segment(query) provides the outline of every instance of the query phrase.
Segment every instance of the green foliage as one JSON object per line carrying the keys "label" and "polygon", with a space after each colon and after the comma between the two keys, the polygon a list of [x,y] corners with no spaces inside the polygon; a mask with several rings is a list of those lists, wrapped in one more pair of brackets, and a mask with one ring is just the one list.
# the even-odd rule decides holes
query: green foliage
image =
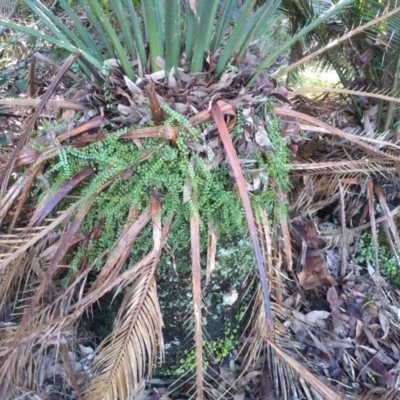
{"label": "green foliage", "polygon": [[[211,363],[220,362],[227,356],[229,355],[231,351],[237,348],[238,342],[238,335],[242,327],[240,324],[245,314],[246,309],[249,305],[252,296],[249,293],[243,300],[239,308],[234,317],[235,322],[226,321],[224,324],[224,330],[223,335],[220,339],[212,341],[207,341],[203,343],[204,350],[203,353],[205,355],[204,362],[204,368]],[[167,371],[173,375],[181,375],[188,371],[194,370],[196,363],[196,358],[195,360],[196,352],[194,348],[185,352],[179,360],[179,365],[174,369]],[[217,318],[223,318],[223,316],[216,315]]]}
{"label": "green foliage", "polygon": [[[74,29],[66,28],[65,23],[43,4],[30,0],[24,0],[43,26],[36,30],[10,21],[0,20],[0,25],[24,32],[34,38],[52,43],[72,53],[81,52],[84,57],[100,71],[103,60],[116,56],[119,60],[126,75],[134,81],[136,76],[129,59],[139,58],[143,68],[150,64],[152,72],[159,68],[155,58],[160,57],[166,60],[168,71],[179,63],[179,56],[186,50],[186,61],[190,63],[191,72],[202,72],[206,55],[210,52],[215,53],[221,50],[216,70],[216,77],[221,74],[234,54],[235,62],[240,61],[252,40],[256,39],[262,34],[263,30],[272,19],[282,0],[272,0],[255,10],[255,0],[245,0],[241,2],[226,1],[222,6],[217,0],[201,0],[194,2],[174,0],[170,2],[163,0],[142,0],[140,6],[130,0],[82,0],[74,1],[60,0],[60,5],[74,25]],[[290,38],[261,65],[254,78],[274,61],[294,43],[316,26],[324,21],[325,17],[312,22],[296,35],[294,39]],[[341,9],[352,0],[343,0],[330,11],[331,16]],[[83,25],[79,17],[81,12],[85,12],[91,25],[89,29]],[[191,6],[196,8],[194,13]],[[148,47],[149,54],[145,53]]]}
{"label": "green foliage", "polygon": [[[218,233],[222,235],[231,235],[245,232],[243,211],[226,169],[218,170],[212,173],[207,168],[204,161],[196,155],[191,156],[183,139],[189,135],[184,132],[178,139],[176,147],[172,147],[160,140],[148,140],[140,150],[130,142],[119,140],[119,136],[125,132],[120,130],[117,134],[109,134],[106,140],[92,144],[80,150],[71,147],[58,151],[58,158],[44,175],[52,182],[52,187],[46,194],[54,192],[67,180],[86,167],[93,167],[97,173],[74,190],[74,195],[81,197],[80,203],[84,201],[110,179],[114,179],[112,184],[95,197],[94,203],[83,224],[83,229],[92,231],[97,223],[102,225],[102,235],[93,241],[93,248],[90,253],[90,262],[94,261],[107,248],[113,247],[125,223],[129,209],[135,205],[139,210],[148,206],[150,197],[154,192],[160,194],[163,207],[163,218],[173,213],[177,214],[171,228],[171,242],[177,246],[188,245],[188,231],[183,227],[188,226],[191,203],[182,204],[183,194],[188,170],[199,193],[199,207],[201,220],[202,244],[206,246],[207,228],[207,221],[214,221]],[[134,168],[133,176],[125,180],[115,176],[130,167]],[[142,253],[135,244],[132,253],[135,258]],[[149,152],[150,156],[145,162],[134,162]],[[148,246],[151,245],[151,235],[148,235]],[[69,202],[60,204],[60,208],[65,207]]]}
{"label": "green foliage", "polygon": [[278,49],[271,55],[266,58],[257,69],[251,80],[249,81],[248,85],[251,85],[255,81],[259,74],[263,72],[267,68],[282,54],[283,54],[293,46],[297,42],[321,25],[327,20],[332,17],[339,12],[344,10],[347,7],[352,4],[353,0],[342,0],[334,5],[328,10],[316,18],[307,23],[302,29],[297,32]]}
{"label": "green foliage", "polygon": [[[384,235],[379,235],[380,240],[379,241],[378,255],[379,269],[381,274],[389,279],[396,287],[400,288],[400,269],[396,258],[392,256],[391,250],[385,239]],[[374,266],[375,264],[374,246],[373,242],[372,235],[368,233],[363,233],[358,244],[359,252],[356,258],[359,261]]]}
{"label": "green foliage", "polygon": [[[224,336],[220,340],[204,343],[205,354],[209,354],[205,357],[203,367],[206,368],[210,362],[221,362],[224,357],[228,356],[230,352],[236,348],[238,343],[237,339],[238,331],[238,327],[232,328],[230,323],[227,323],[224,332]],[[181,375],[188,371],[194,370],[196,363],[196,350],[194,348],[185,352],[183,356],[179,360],[179,365],[175,370],[168,371],[174,375]]]}
{"label": "green foliage", "polygon": [[[149,139],[143,142],[143,147],[139,149],[131,141],[119,139],[128,129],[121,130],[115,133],[106,133],[106,139],[89,145],[81,149],[70,147],[59,150],[43,175],[52,185],[47,191],[39,181],[36,191],[42,190],[39,200],[57,190],[66,182],[86,167],[91,167],[96,172],[72,190],[72,196],[65,199],[59,204],[59,209],[65,209],[71,206],[73,201],[83,204],[92,197],[93,204],[81,227],[83,231],[101,230],[101,236],[92,239],[89,262],[96,262],[97,268],[101,268],[104,262],[99,256],[106,249],[113,249],[125,225],[130,208],[136,207],[138,211],[148,207],[150,198],[153,194],[158,196],[162,204],[162,218],[164,222],[171,214],[175,214],[168,239],[172,251],[187,258],[190,253],[189,232],[190,213],[195,209],[199,212],[200,222],[200,237],[201,251],[206,250],[208,238],[208,225],[212,224],[222,244],[228,242],[227,249],[235,242],[238,253],[234,257],[239,260],[245,253],[247,258],[241,264],[250,270],[254,265],[250,247],[245,249],[241,239],[247,236],[247,228],[243,208],[237,190],[235,181],[230,177],[228,167],[220,167],[210,170],[207,159],[189,149],[186,143],[196,141],[200,136],[200,128],[192,127],[186,118],[167,107],[162,106],[169,117],[165,123],[178,128],[179,133],[176,146],[172,146],[163,139]],[[255,167],[264,169],[279,189],[285,192],[289,189],[287,158],[289,154],[281,137],[277,120],[273,119],[268,129],[275,151],[257,154]],[[278,216],[285,210],[275,191],[266,186],[250,198],[256,211],[260,205]],[[130,265],[137,261],[152,248],[152,239],[151,230],[148,226],[135,241],[128,261]],[[83,256],[82,249],[78,249],[71,264],[71,274],[78,265]],[[238,125],[233,135],[242,135],[244,120],[239,110]],[[196,191],[198,199],[195,205],[189,197],[184,194],[191,191]],[[112,182],[107,188],[97,193],[103,184]],[[220,263],[229,265],[231,261],[224,261],[222,252],[218,257],[222,257]]]}
{"label": "green foliage", "polygon": [[[273,151],[269,151],[261,152],[255,155],[259,167],[263,168],[268,178],[269,185],[265,185],[262,191],[253,199],[253,203],[261,206],[266,209],[268,213],[272,214],[275,210],[275,216],[277,220],[287,213],[287,206],[279,197],[279,192],[283,194],[288,193],[291,187],[289,176],[289,162],[290,152],[282,138],[278,119],[272,111],[272,104],[267,103],[265,107],[268,114],[272,116],[271,121],[267,124],[266,128],[268,135],[273,147]],[[255,208],[257,214],[259,209]]]}

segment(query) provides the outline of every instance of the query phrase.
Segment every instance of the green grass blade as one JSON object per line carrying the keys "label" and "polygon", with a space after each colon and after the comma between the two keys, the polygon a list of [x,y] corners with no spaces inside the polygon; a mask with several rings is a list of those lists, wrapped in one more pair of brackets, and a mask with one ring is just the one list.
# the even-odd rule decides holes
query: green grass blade
{"label": "green grass blade", "polygon": [[[236,59],[240,58],[242,54],[242,50],[246,51],[247,49],[246,43],[248,44],[254,36],[254,31],[255,27],[259,22],[262,18],[263,14],[261,7],[253,14],[247,22],[242,31],[238,39],[237,45],[238,51]],[[269,6],[272,3],[268,3]]]}
{"label": "green grass blade", "polygon": [[119,25],[121,27],[125,42],[126,47],[127,47],[131,57],[136,59],[137,54],[134,43],[134,37],[130,25],[129,21],[126,17],[123,6],[121,0],[110,0],[115,13],[116,18]]}
{"label": "green grass blade", "polygon": [[[68,40],[66,36],[62,33],[60,32],[59,28],[61,24],[61,22],[60,22],[57,17],[58,22],[54,20],[55,18],[53,14],[48,15],[43,9],[43,11],[39,9],[36,5],[36,2],[29,0],[25,0],[26,3],[36,15],[54,34],[56,36],[61,40]],[[51,18],[52,15],[54,19]],[[79,45],[78,42],[77,45]]]}
{"label": "green grass blade", "polygon": [[154,5],[157,24],[158,28],[157,32],[159,37],[160,42],[163,44],[165,43],[165,9],[166,5],[165,4],[167,0],[153,0],[153,5]]}
{"label": "green grass blade", "polygon": [[222,8],[219,14],[219,18],[216,26],[216,30],[213,36],[210,47],[211,53],[215,53],[215,52],[221,45],[225,33],[232,18],[232,16],[237,4],[237,0],[225,0]]}
{"label": "green grass blade", "polygon": [[352,4],[353,0],[342,0],[332,7],[326,12],[306,26],[302,29],[284,44],[266,59],[257,69],[255,73],[246,86],[252,85],[259,75],[275,61],[280,55],[289,50],[291,46],[303,37],[322,23],[344,9]]}
{"label": "green grass blade", "polygon": [[132,0],[123,0],[124,3],[128,11],[128,14],[130,19],[133,32],[135,38],[136,48],[143,68],[145,68],[147,64],[147,57],[145,49],[145,44],[146,44],[144,35],[142,32],[140,23]]}
{"label": "green grass blade", "polygon": [[197,11],[196,16],[200,16],[202,13],[202,11],[205,5],[205,2],[208,0],[198,0],[197,3]]}
{"label": "green grass blade", "polygon": [[69,41],[65,40],[58,39],[46,34],[44,34],[37,30],[21,25],[17,24],[13,22],[0,19],[0,26],[4,26],[14,30],[22,32],[32,36],[54,44],[59,47],[67,50],[71,52],[76,54],[80,51],[85,58],[94,66],[99,69],[103,68],[102,67],[102,62],[97,59],[90,54],[73,46]]}
{"label": "green grass blade", "polygon": [[76,29],[79,33],[85,42],[89,52],[91,53],[99,59],[104,59],[101,53],[98,49],[96,44],[89,33],[87,29],[83,25],[78,16],[70,6],[66,0],[59,0],[60,4],[74,23]]}
{"label": "green grass blade", "polygon": [[249,17],[249,14],[254,6],[256,0],[247,0],[245,4],[244,8],[240,16],[236,22],[235,26],[231,33],[230,33],[228,41],[220,57],[216,67],[216,75],[220,76],[224,70],[228,61],[228,60],[238,43],[237,41],[243,29],[246,22]]}
{"label": "green grass blade", "polygon": [[112,45],[109,39],[103,29],[100,23],[95,16],[91,10],[89,9],[87,4],[85,0],[79,0],[79,3],[85,12],[88,19],[96,31],[100,38],[104,46],[107,50],[107,58],[111,58],[114,57],[114,54]]}
{"label": "green grass blade", "polygon": [[123,47],[118,37],[109,20],[97,0],[88,0],[92,10],[103,26],[106,32],[109,37],[115,51],[116,55],[120,62],[122,66],[124,72],[128,78],[135,82],[136,76],[130,63]]}
{"label": "green grass blade", "polygon": [[165,14],[166,18],[165,21],[165,51],[166,71],[168,74],[172,67],[178,67],[180,60],[180,42],[181,44],[180,35],[180,0],[165,0]]}
{"label": "green grass blade", "polygon": [[250,19],[238,41],[240,50],[239,49],[237,58],[240,59],[245,53],[247,49],[250,42],[260,36],[262,31],[265,27],[267,23],[270,19],[275,13],[281,4],[281,0],[276,0],[275,2],[271,1],[266,4],[265,6],[258,10],[259,14],[258,12],[253,15],[254,19]]}
{"label": "green grass blade", "polygon": [[[145,21],[146,34],[150,49],[151,64],[151,68],[153,72],[160,70],[158,66],[154,61],[156,57],[163,57],[163,44],[160,39],[158,32],[159,28],[157,24],[157,19],[154,2],[151,0],[141,0],[143,12],[143,16]],[[164,7],[164,1],[160,0],[160,4],[161,2]]]}
{"label": "green grass blade", "polygon": [[210,41],[213,30],[217,8],[219,2],[215,0],[204,0],[199,9],[201,9],[200,20],[198,29],[197,34],[197,38],[195,42],[195,46],[190,70],[193,74],[193,72],[200,72],[202,69],[204,58],[204,53],[209,50]]}
{"label": "green grass blade", "polygon": [[189,0],[187,0],[186,5],[186,19],[185,46],[185,51],[187,59],[187,61],[191,62],[193,53],[193,46],[194,38],[197,26],[196,16],[192,10],[189,5]]}

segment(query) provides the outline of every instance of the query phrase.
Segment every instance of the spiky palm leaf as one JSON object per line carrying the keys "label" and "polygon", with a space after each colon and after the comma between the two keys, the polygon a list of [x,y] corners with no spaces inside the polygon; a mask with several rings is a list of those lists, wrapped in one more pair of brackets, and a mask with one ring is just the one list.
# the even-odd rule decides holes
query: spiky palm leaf
{"label": "spiky palm leaf", "polygon": [[[378,1],[365,2],[364,0],[356,0],[353,5],[340,14],[335,23],[322,25],[312,32],[312,34],[304,37],[307,42],[307,47],[312,54],[318,54],[318,50],[327,47],[318,59],[314,58],[318,68],[322,69],[334,69],[340,78],[342,85],[346,88],[360,88],[370,92],[375,91],[395,97],[398,91],[399,59],[399,42],[398,27],[400,22],[397,1],[391,1],[383,3]],[[283,10],[297,17],[292,17],[292,25],[296,30],[298,24],[302,25],[317,12],[316,7],[317,2],[308,0],[283,3]],[[390,104],[386,114],[384,103],[379,100],[379,114],[377,125],[379,130],[386,131],[397,121],[394,113],[396,108],[395,104]],[[351,40],[341,45],[341,51],[329,50],[330,45],[339,38],[343,39],[353,31]],[[310,58],[310,54],[303,60],[299,60],[283,72],[296,71],[295,66],[302,66],[305,60]],[[352,103],[361,119],[362,109],[353,98]],[[372,21],[380,19],[378,17],[383,17],[379,23],[369,26]],[[359,27],[363,25],[369,27],[360,32]],[[295,7],[296,14],[291,13]]]}

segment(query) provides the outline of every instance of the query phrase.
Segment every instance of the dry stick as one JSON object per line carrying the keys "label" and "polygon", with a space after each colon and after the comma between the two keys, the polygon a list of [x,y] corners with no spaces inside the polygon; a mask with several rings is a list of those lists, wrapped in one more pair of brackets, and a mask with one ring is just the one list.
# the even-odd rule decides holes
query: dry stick
{"label": "dry stick", "polygon": [[[202,331],[201,302],[202,304],[201,283],[200,260],[200,238],[199,215],[197,210],[191,212],[190,225],[191,254],[192,262],[193,297],[194,309],[195,338],[196,358],[196,398],[199,400],[203,400],[203,372]],[[198,204],[195,192],[192,196],[192,200],[195,206]]]}
{"label": "dry stick", "polygon": [[206,286],[208,286],[211,280],[211,275],[215,268],[215,263],[217,244],[217,237],[214,228],[210,222],[209,221],[208,228],[208,235],[207,258],[206,281]]}
{"label": "dry stick", "polygon": [[396,243],[396,247],[400,249],[400,237],[395,223],[392,215],[391,214],[387,204],[385,195],[383,190],[381,186],[377,185],[375,185],[375,191],[377,195],[384,213],[387,217],[387,221],[390,229],[392,233],[394,239]]}
{"label": "dry stick", "polygon": [[[312,173],[316,173],[320,174],[324,172],[334,173],[353,172],[359,172],[367,167],[371,164],[371,160],[365,159],[359,160],[348,160],[344,161],[324,162],[298,163],[293,163],[289,164],[290,171],[302,171],[311,170]],[[380,170],[381,171],[396,171],[396,167],[381,167],[372,171]],[[358,165],[362,165],[359,168],[353,167]],[[341,170],[337,168],[342,167]],[[388,164],[393,162],[389,161]],[[324,133],[330,133],[329,131]],[[329,171],[323,171],[327,169]]]}
{"label": "dry stick", "polygon": [[[400,206],[399,206],[390,211],[388,215],[385,215],[376,219],[374,224],[378,224],[385,221],[390,217],[388,216],[392,217],[399,213],[400,211]],[[351,231],[356,232],[364,230],[369,228],[370,226],[371,228],[371,222],[370,222],[351,229]]]}
{"label": "dry stick", "polygon": [[315,92],[322,92],[339,93],[363,97],[370,97],[375,98],[386,101],[396,103],[400,103],[400,99],[395,97],[385,95],[373,92],[368,92],[358,91],[347,89],[332,88],[318,87],[313,88],[303,88],[290,93],[289,92],[290,97],[294,97],[294,96],[306,93]]}
{"label": "dry stick", "polygon": [[330,134],[336,135],[340,137],[356,144],[371,153],[378,155],[382,157],[396,161],[400,161],[400,157],[394,156],[377,149],[371,145],[367,143],[359,137],[355,135],[349,134],[343,131],[306,114],[292,110],[278,107],[273,110],[277,116],[288,116],[304,120],[324,128],[330,132]]}
{"label": "dry stick", "polygon": [[[82,111],[88,109],[85,105],[68,100],[50,99],[44,106],[51,107],[55,107],[63,109],[80,110]],[[0,105],[28,107],[35,107],[44,100],[42,99],[0,99]],[[49,88],[52,86],[50,84]]]}
{"label": "dry stick", "polygon": [[258,269],[260,282],[261,282],[268,323],[271,331],[274,331],[274,325],[269,295],[268,282],[263,262],[252,210],[250,201],[246,187],[245,180],[230,136],[220,108],[217,104],[213,104],[211,108],[211,114],[215,121],[223,143],[227,156],[235,177],[238,186],[239,192],[243,205],[251,239]]}
{"label": "dry stick", "polygon": [[392,11],[385,13],[379,17],[357,28],[352,30],[339,38],[329,43],[329,44],[313,53],[305,57],[288,67],[282,71],[278,71],[272,76],[276,77],[286,74],[304,63],[316,57],[326,51],[336,46],[357,34],[380,22],[385,20],[400,11],[400,7],[396,7]]}
{"label": "dry stick", "polygon": [[378,282],[379,274],[379,269],[378,246],[378,239],[376,227],[375,214],[374,206],[373,201],[373,191],[374,185],[372,180],[371,180],[367,182],[367,191],[368,201],[369,213],[371,225],[371,229],[374,246],[375,266],[375,274],[376,282]]}
{"label": "dry stick", "polygon": [[[52,67],[56,69],[60,68],[58,67],[60,66],[51,59],[45,56],[39,52],[38,51],[34,53],[32,57],[33,57],[44,62],[48,64]],[[65,74],[68,76],[73,80],[78,83],[80,80],[73,72],[69,71]]]}
{"label": "dry stick", "polygon": [[342,253],[341,268],[340,275],[343,279],[346,273],[347,261],[347,232],[346,225],[345,210],[344,193],[342,184],[340,181],[339,185],[340,193],[340,198],[341,218],[342,232],[343,240]]}

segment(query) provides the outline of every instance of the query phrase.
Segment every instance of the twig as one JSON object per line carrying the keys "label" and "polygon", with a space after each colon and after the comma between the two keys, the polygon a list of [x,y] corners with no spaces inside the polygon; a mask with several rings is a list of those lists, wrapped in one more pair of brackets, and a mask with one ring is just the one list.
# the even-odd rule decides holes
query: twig
{"label": "twig", "polygon": [[342,253],[341,270],[340,275],[343,279],[346,273],[347,263],[347,231],[346,227],[345,208],[344,192],[342,184],[342,182],[339,183],[340,195],[340,200],[341,218],[342,232],[343,240]]}
{"label": "twig", "polygon": [[[20,61],[13,67],[2,72],[0,76],[3,78],[6,78],[13,75],[15,73],[22,69],[26,68],[31,59],[38,50],[36,49],[31,52],[26,58],[21,61]],[[40,50],[41,53],[45,53],[50,52],[50,50],[44,49]]]}

